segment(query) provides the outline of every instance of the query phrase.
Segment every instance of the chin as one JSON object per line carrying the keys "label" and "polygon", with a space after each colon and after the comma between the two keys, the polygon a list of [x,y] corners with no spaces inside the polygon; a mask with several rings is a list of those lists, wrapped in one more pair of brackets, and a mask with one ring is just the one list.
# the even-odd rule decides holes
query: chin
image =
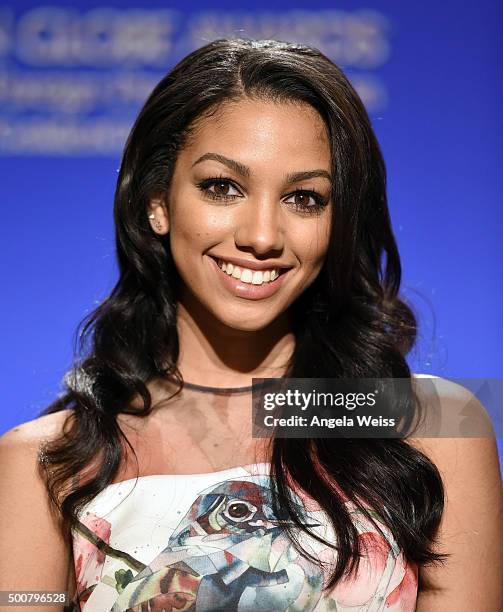
{"label": "chin", "polygon": [[271,321],[244,321],[243,318],[239,319],[227,319],[220,319],[221,323],[227,327],[237,331],[250,332],[255,332],[260,331],[266,328],[270,325]]}
{"label": "chin", "polygon": [[248,332],[257,332],[265,329],[269,327],[278,320],[282,313],[281,311],[269,312],[262,308],[257,308],[256,304],[254,307],[247,309],[237,309],[234,311],[222,311],[219,308],[218,311],[213,311],[213,317],[226,327],[237,331]]}

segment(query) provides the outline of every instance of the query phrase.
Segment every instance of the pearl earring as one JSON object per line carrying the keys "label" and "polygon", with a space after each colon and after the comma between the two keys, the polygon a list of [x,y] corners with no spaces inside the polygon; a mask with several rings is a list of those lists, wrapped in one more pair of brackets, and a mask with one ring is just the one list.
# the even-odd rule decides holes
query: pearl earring
{"label": "pearl earring", "polygon": [[149,214],[149,219],[154,219],[155,217],[156,216],[152,213],[153,214]]}

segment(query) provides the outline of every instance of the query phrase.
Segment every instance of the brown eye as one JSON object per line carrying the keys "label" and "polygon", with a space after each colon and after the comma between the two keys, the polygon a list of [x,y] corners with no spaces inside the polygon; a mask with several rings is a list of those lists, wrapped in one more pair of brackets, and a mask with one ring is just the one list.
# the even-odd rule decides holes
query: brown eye
{"label": "brown eye", "polygon": [[240,522],[251,519],[255,515],[257,508],[248,502],[241,500],[237,500],[235,499],[228,502],[226,507],[224,513],[227,517],[235,522]]}
{"label": "brown eye", "polygon": [[214,183],[213,188],[213,190],[216,195],[224,195],[222,196],[228,195],[229,188],[229,184],[226,182],[221,181],[223,182]]}
{"label": "brown eye", "polygon": [[229,515],[234,518],[243,518],[249,514],[249,509],[245,504],[241,503],[234,503],[229,506],[228,511]]}
{"label": "brown eye", "polygon": [[305,193],[298,193],[296,194],[295,195],[295,204],[300,207],[305,207],[309,206],[309,200],[312,197]]}
{"label": "brown eye", "polygon": [[218,177],[214,177],[197,183],[197,186],[204,195],[214,200],[226,201],[227,200],[234,200],[237,198],[242,197],[238,189],[229,180]]}
{"label": "brown eye", "polygon": [[293,208],[299,211],[317,213],[327,205],[329,200],[325,198],[315,191],[313,190],[307,190],[299,189],[292,193],[289,197],[294,199],[287,200],[287,203],[291,204]]}

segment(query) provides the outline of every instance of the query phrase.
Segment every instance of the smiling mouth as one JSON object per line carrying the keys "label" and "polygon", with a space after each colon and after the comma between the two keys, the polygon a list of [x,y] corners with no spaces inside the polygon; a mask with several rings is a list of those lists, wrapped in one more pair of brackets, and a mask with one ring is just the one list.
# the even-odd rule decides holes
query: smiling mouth
{"label": "smiling mouth", "polygon": [[216,263],[221,272],[234,279],[240,281],[245,284],[257,285],[270,284],[274,283],[279,277],[290,270],[292,268],[273,268],[266,270],[254,270],[242,266],[238,266],[215,257],[211,257]]}

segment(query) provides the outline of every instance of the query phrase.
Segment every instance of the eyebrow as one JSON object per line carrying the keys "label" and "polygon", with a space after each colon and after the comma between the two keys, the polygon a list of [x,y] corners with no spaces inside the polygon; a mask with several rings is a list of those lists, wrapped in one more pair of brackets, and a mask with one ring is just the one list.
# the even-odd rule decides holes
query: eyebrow
{"label": "eyebrow", "polygon": [[[192,165],[192,167],[207,160],[214,160],[225,165],[238,174],[244,177],[249,177],[251,173],[249,167],[241,163],[220,154],[208,152],[198,158]],[[323,177],[327,179],[331,182],[332,180],[330,173],[322,169],[317,169],[313,170],[294,172],[286,175],[286,182],[289,184],[317,177]]]}

